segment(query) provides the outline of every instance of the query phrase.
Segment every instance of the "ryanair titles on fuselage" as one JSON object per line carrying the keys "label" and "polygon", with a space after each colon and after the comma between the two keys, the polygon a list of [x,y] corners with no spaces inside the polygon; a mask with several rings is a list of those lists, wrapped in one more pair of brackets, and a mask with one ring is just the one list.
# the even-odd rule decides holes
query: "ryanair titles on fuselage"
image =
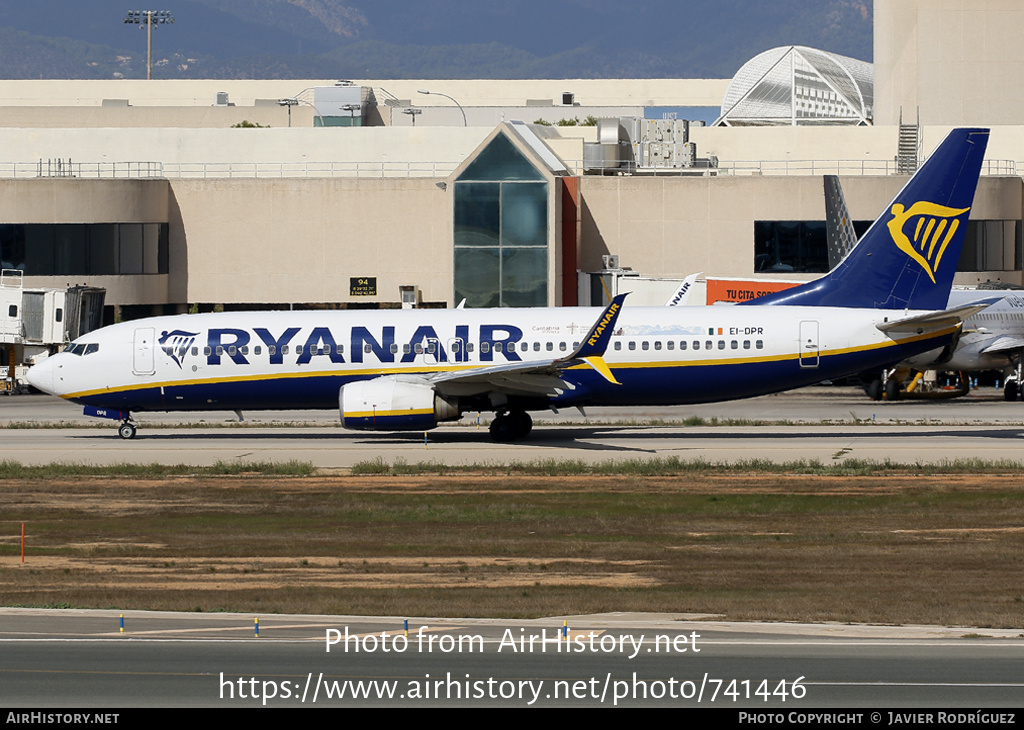
{"label": "ryanair titles on fuselage", "polygon": [[[368,361],[383,363],[413,363],[426,354],[437,362],[464,362],[523,361],[519,344],[524,341],[565,343],[556,350],[563,355],[578,343],[572,340],[582,335],[577,326],[542,326],[527,334],[519,326],[508,324],[455,325],[454,330],[421,324],[407,338],[391,325],[374,327],[358,326],[334,328],[328,326],[271,328],[265,327],[227,327],[206,329],[204,347],[202,330],[171,329],[159,330],[158,347],[181,368],[188,360],[200,358],[210,367],[225,364],[248,365],[255,356],[272,365],[282,365],[287,362],[305,366],[315,361],[336,364],[358,364]],[[614,334],[650,338],[679,337],[762,336],[764,327],[707,327],[661,328],[656,332],[630,332],[636,327],[619,328]],[[539,354],[553,351],[546,347]]]}

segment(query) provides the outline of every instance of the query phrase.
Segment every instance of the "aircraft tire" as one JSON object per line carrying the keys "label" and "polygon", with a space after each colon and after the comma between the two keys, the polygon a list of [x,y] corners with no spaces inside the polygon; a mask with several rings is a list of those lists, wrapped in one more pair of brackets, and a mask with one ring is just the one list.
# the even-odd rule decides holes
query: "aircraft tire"
{"label": "aircraft tire", "polygon": [[135,438],[137,431],[137,427],[133,424],[125,422],[118,427],[118,433],[121,438],[127,440]]}
{"label": "aircraft tire", "polygon": [[1018,399],[1020,392],[1018,385],[1015,380],[1007,380],[1004,386],[1004,400],[1010,402],[1015,401]]}
{"label": "aircraft tire", "polygon": [[533,422],[531,417],[526,411],[514,411],[508,415],[514,421],[517,434],[516,439],[526,438],[532,430]]}
{"label": "aircraft tire", "polygon": [[489,427],[489,431],[493,441],[504,443],[514,441],[516,437],[516,433],[515,424],[509,416],[505,415],[499,415],[494,418]]}
{"label": "aircraft tire", "polygon": [[491,436],[494,441],[503,443],[517,441],[526,437],[532,429],[532,418],[525,411],[515,411],[505,414],[497,415],[490,425],[489,430]]}
{"label": "aircraft tire", "polygon": [[872,400],[878,401],[882,399],[883,392],[881,380],[879,379],[875,379],[866,387],[865,391],[868,397]]}
{"label": "aircraft tire", "polygon": [[900,399],[900,389],[899,384],[895,379],[891,379],[886,382],[884,391],[886,399],[890,401],[895,401]]}

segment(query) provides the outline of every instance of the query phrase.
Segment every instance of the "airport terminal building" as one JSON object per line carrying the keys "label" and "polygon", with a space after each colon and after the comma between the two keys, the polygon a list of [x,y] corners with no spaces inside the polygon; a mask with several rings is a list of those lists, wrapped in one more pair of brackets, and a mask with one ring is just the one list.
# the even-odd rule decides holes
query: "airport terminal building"
{"label": "airport terminal building", "polygon": [[945,2],[939,10],[924,0],[876,0],[874,65],[796,46],[774,48],[752,59],[733,79],[454,81],[393,80],[143,81],[0,81],[0,263],[23,272],[26,287],[105,286],[109,320],[213,308],[396,307],[403,302],[442,307],[553,306],[599,303],[583,281],[611,260],[649,276],[679,278],[695,272],[721,277],[811,278],[827,270],[822,175],[839,174],[854,221],[871,222],[950,127],[967,125],[994,127],[956,282],[1024,285],[1022,234],[1024,210],[1024,92],[1016,82],[1024,69],[1024,8],[994,0]]}

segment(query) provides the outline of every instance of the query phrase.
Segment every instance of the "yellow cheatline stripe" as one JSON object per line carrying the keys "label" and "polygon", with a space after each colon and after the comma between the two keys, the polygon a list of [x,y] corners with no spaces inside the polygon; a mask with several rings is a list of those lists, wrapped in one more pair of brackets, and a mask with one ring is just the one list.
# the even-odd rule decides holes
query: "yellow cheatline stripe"
{"label": "yellow cheatline stripe", "polygon": [[345,418],[378,418],[402,416],[417,415],[433,415],[433,408],[425,409],[406,409],[386,411],[365,411],[361,412],[345,413]]}
{"label": "yellow cheatline stripe", "polygon": [[[378,366],[356,370],[332,371],[290,372],[276,374],[242,375],[231,377],[156,382],[124,385],[65,394],[59,397],[70,400],[93,396],[156,388],[266,381],[300,378],[342,376],[346,378],[367,375],[428,374],[438,372],[470,371],[484,366],[477,362],[464,365],[442,365],[422,367],[409,366],[404,368],[383,370]],[[775,362],[800,359],[801,353],[787,353],[778,355],[679,361],[649,361],[616,363],[609,367],[609,374],[615,369],[700,367],[725,364],[734,365]],[[817,351],[819,358],[889,348],[953,333],[958,329],[957,325],[942,330],[900,339],[880,342],[861,346]],[[577,370],[591,367],[597,368],[588,362],[567,369]]]}

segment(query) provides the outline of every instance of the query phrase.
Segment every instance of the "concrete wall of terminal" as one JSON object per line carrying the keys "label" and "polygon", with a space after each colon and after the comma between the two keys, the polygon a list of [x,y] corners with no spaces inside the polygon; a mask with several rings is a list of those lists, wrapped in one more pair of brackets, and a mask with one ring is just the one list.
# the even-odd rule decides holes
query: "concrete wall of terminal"
{"label": "concrete wall of terminal", "polygon": [[[156,161],[168,166],[240,163],[287,163],[294,166],[300,176],[302,163],[387,162],[397,175],[405,165],[416,163],[416,170],[429,170],[429,165],[438,164],[443,177],[464,160],[491,130],[482,127],[415,129],[384,127],[352,128],[339,127],[292,129],[275,127],[268,129],[96,128],[87,129],[11,128],[0,130],[0,162],[34,163],[41,159],[70,158],[77,162]],[[209,175],[229,176],[231,172],[210,170]],[[200,176],[204,174],[197,166],[189,174]],[[241,166],[236,174],[247,174]]]}
{"label": "concrete wall of terminal", "polygon": [[21,180],[0,179],[0,223],[163,223],[169,220],[169,183],[165,180],[85,180],[73,178],[33,178]]}
{"label": "concrete wall of terminal", "polygon": [[[399,301],[399,286],[417,285],[423,301],[452,304],[453,257],[451,187],[444,178],[371,179],[367,178],[252,179],[106,180],[50,179],[0,181],[0,221],[16,223],[168,222],[170,230],[168,275],[84,277],[28,277],[27,286],[64,286],[71,282],[107,286],[109,304],[218,303],[267,304],[310,303],[386,304]],[[699,270],[717,276],[750,276],[753,272],[753,223],[758,220],[824,220],[822,178],[815,176],[678,177],[586,176],[580,179],[580,269],[590,271],[602,269],[601,254],[618,254],[623,265],[653,276],[684,276]],[[1017,176],[982,178],[972,215],[975,219],[1024,220],[1024,182]],[[854,219],[874,220],[906,180],[905,176],[843,177],[844,190]],[[960,283],[992,279],[1022,284],[1020,270],[957,275]],[[372,297],[349,296],[350,277],[376,277],[378,294]]]}
{"label": "concrete wall of terminal", "polygon": [[[424,95],[417,92],[422,88],[451,96],[464,106],[527,106],[527,100],[549,99],[554,103],[559,102],[564,91],[573,93],[577,104],[595,106],[720,106],[730,79],[533,79],[521,80],[467,79],[454,80],[380,79],[353,79],[354,84],[375,88],[380,104],[389,95],[417,106],[448,106],[453,102],[438,94]],[[100,106],[104,100],[126,100],[133,106],[212,106],[219,92],[226,92],[230,102],[240,107],[251,107],[258,101],[292,97],[316,86],[333,86],[338,79],[178,80],[111,79],[107,80],[0,80],[0,98],[5,106]]]}
{"label": "concrete wall of terminal", "polygon": [[1020,83],[1024,70],[1024,4],[1012,0],[874,0],[874,19],[875,123],[884,125],[897,123],[902,106],[905,121],[914,122],[919,107],[923,124],[974,125],[1015,125],[1024,123],[1024,87]]}
{"label": "concrete wall of terminal", "polygon": [[[166,176],[231,176],[240,175],[297,176],[332,174],[446,176],[467,158],[491,131],[488,127],[411,127],[223,129],[211,128],[0,128],[0,176],[6,163],[20,163],[33,176],[38,160],[67,159],[82,163],[155,161],[164,165]],[[736,162],[748,173],[762,163],[772,163],[767,172],[778,173],[791,164],[790,174],[822,174],[830,163],[843,162],[831,172],[854,173],[861,167],[878,175],[896,157],[898,134],[896,126],[850,128],[786,127],[764,128],[691,127],[690,138],[696,143],[698,157],[717,156],[723,169],[729,172]],[[572,169],[578,170],[583,158],[583,142],[596,140],[596,129],[591,127],[545,128],[558,135],[544,140]],[[992,160],[1024,161],[1024,126],[994,127],[986,158]],[[943,139],[950,126],[929,126],[923,130],[923,153],[925,157]],[[282,166],[274,169],[256,169],[265,164]],[[354,163],[369,163],[357,171]]]}
{"label": "concrete wall of terminal", "polygon": [[[698,271],[717,276],[749,276],[753,274],[755,220],[825,220],[823,184],[819,176],[686,178],[588,176],[581,179],[581,270],[600,271],[602,254],[619,254],[620,264],[651,276],[681,277]],[[971,217],[980,220],[1022,220],[1024,216],[1024,183],[1019,176],[982,178]],[[874,220],[907,181],[907,176],[863,177],[842,177],[841,182],[854,220]],[[957,283],[975,283],[992,279],[1021,285],[1021,271],[1006,271],[957,274]],[[817,276],[785,274],[781,277],[811,279]]]}
{"label": "concrete wall of terminal", "polygon": [[[451,303],[453,267],[451,206],[448,192],[440,188],[441,179],[318,179],[304,180],[177,180],[172,185],[172,203],[181,224],[171,228],[171,250],[187,246],[186,289],[175,301],[211,303],[392,303],[400,301],[399,286],[418,285],[423,301]],[[349,297],[349,277],[376,277],[378,296]]]}

